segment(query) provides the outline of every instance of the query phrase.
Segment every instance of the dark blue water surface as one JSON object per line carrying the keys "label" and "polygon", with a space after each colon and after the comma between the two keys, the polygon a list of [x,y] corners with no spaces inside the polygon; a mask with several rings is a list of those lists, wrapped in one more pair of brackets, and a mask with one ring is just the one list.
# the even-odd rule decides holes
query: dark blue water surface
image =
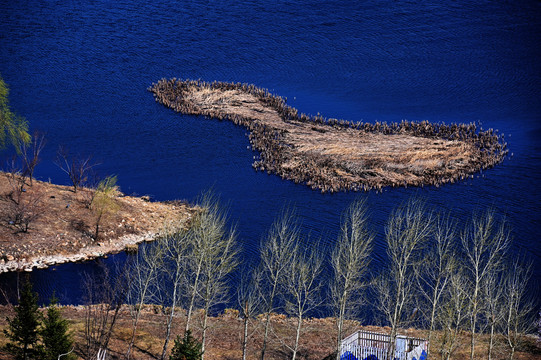
{"label": "dark blue water surface", "polygon": [[[124,193],[147,194],[158,200],[185,199],[192,202],[201,191],[213,187],[230,206],[232,223],[236,223],[244,253],[253,258],[260,238],[285,204],[295,204],[305,230],[315,238],[323,235],[327,244],[332,243],[337,235],[341,211],[355,198],[368,198],[373,229],[378,232],[375,265],[381,265],[384,251],[383,226],[392,209],[414,195],[424,197],[431,208],[451,211],[462,224],[470,218],[472,211],[492,207],[506,215],[513,230],[512,254],[526,253],[535,263],[534,281],[541,280],[541,198],[538,183],[541,179],[540,25],[541,1],[458,1],[427,5],[413,1],[285,1],[267,0],[238,2],[157,0],[149,2],[107,1],[3,1],[0,5],[0,73],[11,89],[10,99],[13,110],[26,117],[32,129],[47,131],[49,141],[36,177],[67,185],[68,180],[51,161],[60,143],[73,151],[91,155],[103,164],[98,168],[101,174],[117,174]],[[303,112],[357,121],[427,120],[437,122],[481,122],[484,128],[493,127],[506,134],[511,156],[502,165],[457,184],[416,189],[389,189],[380,194],[339,193],[326,195],[252,169],[253,155],[244,129],[230,123],[180,115],[156,103],[146,88],[163,77],[172,77],[253,83],[288,98],[288,103]],[[54,288],[68,301],[79,302],[79,273],[96,265],[89,263],[64,265],[31,273],[37,289],[46,295]],[[0,283],[12,284],[16,275],[1,275]]]}

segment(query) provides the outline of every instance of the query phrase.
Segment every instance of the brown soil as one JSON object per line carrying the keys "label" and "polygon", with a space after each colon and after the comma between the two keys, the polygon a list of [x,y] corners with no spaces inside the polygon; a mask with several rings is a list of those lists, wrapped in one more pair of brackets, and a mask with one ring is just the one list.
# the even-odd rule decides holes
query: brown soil
{"label": "brown soil", "polygon": [[27,212],[34,212],[39,216],[29,224],[28,232],[23,232],[13,222],[14,207],[12,182],[6,173],[0,173],[0,272],[20,269],[30,269],[34,267],[46,267],[55,263],[90,259],[109,253],[118,252],[141,241],[151,241],[168,220],[188,222],[195,209],[182,202],[151,202],[144,198],[119,195],[115,200],[118,205],[118,211],[112,215],[104,217],[101,222],[98,240],[94,240],[96,217],[89,207],[91,189],[79,188],[75,194],[73,187],[56,185],[34,180],[32,186],[26,185],[21,196],[21,203],[29,206]]}
{"label": "brown soil", "polygon": [[[220,316],[210,318],[210,327],[208,331],[206,359],[229,360],[242,358],[242,339],[243,321],[238,316],[238,311],[228,309]],[[332,359],[335,331],[335,320],[331,318],[315,318],[305,320],[301,337],[299,359]],[[165,331],[164,326],[165,321],[160,306],[145,306],[140,322],[132,359],[157,359],[161,353]],[[266,358],[270,360],[290,358],[290,353],[286,345],[293,345],[295,321],[282,315],[275,315],[271,317],[272,330]],[[131,335],[131,319],[128,311],[123,309],[114,331],[108,352],[115,358],[121,358],[126,351]],[[84,342],[84,325],[85,311],[83,306],[64,306],[62,310],[63,316],[68,320],[75,339],[77,356],[82,356]],[[262,342],[264,320],[252,319],[249,326],[248,359],[258,359]],[[524,337],[523,342],[515,356],[517,360],[541,359],[541,348],[537,337]],[[459,340],[459,346],[451,358],[455,360],[469,358],[468,333],[462,333]],[[346,335],[360,329],[370,331],[388,333],[390,329],[385,327],[361,326],[356,321],[348,321],[346,325]],[[497,335],[493,359],[497,360],[509,358],[503,337]],[[483,335],[478,337],[476,358],[482,359],[486,357],[488,338]],[[174,336],[184,333],[184,316],[179,316],[174,320],[173,331]],[[422,330],[410,329],[401,329],[400,334],[421,338],[425,338],[425,334]],[[0,313],[11,318],[15,315],[11,306],[0,306]],[[8,328],[4,315],[0,320],[0,330]],[[195,338],[200,339],[201,332],[196,325],[193,330]],[[0,335],[0,349],[7,341],[4,335]],[[0,359],[11,359],[9,355],[0,351]],[[440,346],[437,338],[431,348],[437,350]]]}
{"label": "brown soil", "polygon": [[442,125],[425,122],[378,123],[374,124],[358,123],[299,114],[297,110],[286,105],[285,100],[253,85],[216,82],[210,83],[189,80],[163,79],[150,88],[158,102],[179,112],[230,120],[249,129],[251,145],[260,152],[260,158],[254,164],[254,168],[276,174],[288,179],[325,191],[380,189],[387,186],[410,186],[437,185],[462,179],[482,169],[489,168],[502,161],[507,153],[506,144],[494,131],[477,131],[475,124]]}

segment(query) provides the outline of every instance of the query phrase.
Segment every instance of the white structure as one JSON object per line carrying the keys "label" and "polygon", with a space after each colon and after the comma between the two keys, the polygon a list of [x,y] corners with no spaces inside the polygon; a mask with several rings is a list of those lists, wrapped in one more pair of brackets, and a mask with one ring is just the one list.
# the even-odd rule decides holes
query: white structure
{"label": "white structure", "polygon": [[390,341],[390,336],[386,334],[359,330],[342,340],[341,351],[341,360],[427,360],[427,352],[428,341],[424,339],[413,338],[397,334],[394,359],[387,359],[387,351]]}

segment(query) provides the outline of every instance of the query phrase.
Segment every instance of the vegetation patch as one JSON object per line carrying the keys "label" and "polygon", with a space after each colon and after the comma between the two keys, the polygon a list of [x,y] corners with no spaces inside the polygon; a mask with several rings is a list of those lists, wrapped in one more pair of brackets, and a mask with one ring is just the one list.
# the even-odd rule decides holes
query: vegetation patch
{"label": "vegetation patch", "polygon": [[259,158],[252,164],[255,169],[269,172],[325,192],[349,190],[359,191],[386,187],[438,185],[463,179],[480,170],[489,168],[503,161],[508,151],[503,136],[491,129],[486,131],[478,130],[476,124],[436,124],[428,122],[372,123],[353,122],[299,114],[297,110],[287,105],[285,99],[272,94],[268,91],[248,84],[172,79],[163,79],[149,88],[158,102],[180,113],[231,121],[248,129],[251,144],[259,153]]}

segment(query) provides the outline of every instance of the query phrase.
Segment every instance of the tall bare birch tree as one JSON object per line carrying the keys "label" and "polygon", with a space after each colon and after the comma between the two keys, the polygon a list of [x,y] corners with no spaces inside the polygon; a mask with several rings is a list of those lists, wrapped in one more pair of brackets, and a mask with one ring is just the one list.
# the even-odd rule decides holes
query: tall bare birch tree
{"label": "tall bare birch tree", "polygon": [[487,360],[492,360],[493,356],[495,333],[499,324],[500,324],[503,317],[503,302],[505,294],[504,295],[503,272],[499,269],[494,269],[489,272],[482,284],[482,303],[484,304],[482,311],[484,314],[483,318],[485,319],[489,335],[489,340],[487,352]]}
{"label": "tall bare birch tree", "polygon": [[320,246],[313,246],[315,250],[304,247],[297,246],[288,261],[288,266],[285,275],[285,307],[287,314],[296,318],[295,341],[293,347],[289,347],[292,351],[292,355],[291,359],[295,360],[298,352],[301,332],[303,321],[307,313],[321,304],[320,287],[320,283],[318,279],[322,269],[322,262],[321,253],[317,250]]}
{"label": "tall bare birch tree", "polygon": [[210,310],[215,306],[226,301],[229,293],[228,281],[228,277],[235,269],[238,265],[238,253],[237,240],[235,230],[226,230],[226,216],[220,209],[218,203],[209,203],[207,207],[203,208],[202,214],[198,224],[194,227],[195,233],[195,237],[202,246],[201,277],[201,289],[199,293],[202,302],[203,310],[202,333],[202,360],[204,359],[205,355],[206,336],[208,328],[208,318]]}
{"label": "tall bare birch tree", "polygon": [[172,324],[176,308],[180,304],[184,291],[186,270],[187,266],[188,252],[189,245],[192,241],[193,235],[192,229],[185,229],[176,225],[169,224],[164,231],[165,235],[159,240],[163,245],[164,257],[164,268],[170,293],[166,293],[167,301],[169,305],[169,313],[167,314],[166,329],[166,333],[162,353],[160,358],[163,360],[166,358],[167,348],[170,340]]}
{"label": "tall bare birch tree", "polygon": [[368,284],[367,276],[374,235],[368,230],[368,221],[365,202],[361,201],[355,201],[347,208],[342,217],[340,235],[331,256],[331,262],[333,273],[332,282],[330,286],[331,298],[331,303],[336,315],[337,335],[336,351],[338,360],[340,359],[341,344],[344,320],[349,316],[355,315],[364,301],[364,295],[362,291]]}
{"label": "tall bare birch tree", "polygon": [[528,286],[531,276],[531,265],[525,266],[518,261],[512,264],[504,280],[504,293],[505,291],[504,305],[503,330],[509,350],[509,359],[513,360],[517,346],[519,345],[520,336],[525,334],[532,329],[534,323],[533,318],[534,302],[527,300],[527,294]]}
{"label": "tall bare birch tree", "polygon": [[478,324],[478,317],[482,307],[482,286],[491,272],[501,266],[503,257],[508,248],[510,240],[509,232],[504,221],[498,224],[493,210],[489,210],[482,216],[474,216],[471,223],[462,233],[461,238],[464,254],[464,267],[466,270],[470,288],[469,295],[469,318],[471,335],[470,340],[470,359],[473,360],[475,355],[476,335]]}
{"label": "tall bare birch tree", "polygon": [[378,299],[378,307],[385,317],[391,327],[389,347],[387,355],[387,359],[393,359],[395,354],[395,347],[398,328],[403,324],[406,310],[413,300],[415,282],[414,278],[415,268],[420,263],[422,250],[432,232],[433,224],[433,216],[419,200],[412,199],[405,205],[395,210],[389,218],[385,231],[386,235],[388,263],[384,273],[375,281],[375,288]]}
{"label": "tall bare birch tree", "polygon": [[207,192],[201,196],[198,204],[201,210],[192,220],[189,230],[185,231],[184,273],[180,276],[184,281],[188,304],[185,332],[191,329],[190,328],[194,310],[198,305],[202,306],[203,313],[202,326],[202,356],[204,359],[206,336],[208,325],[208,315],[212,307],[225,301],[228,294],[227,278],[238,265],[237,255],[238,249],[236,242],[236,232],[232,229],[227,229],[227,213],[222,209],[218,199],[212,192]]}
{"label": "tall bare birch tree", "polygon": [[300,231],[293,212],[289,210],[284,210],[280,218],[273,223],[267,235],[262,241],[260,245],[261,277],[262,275],[261,296],[265,310],[265,316],[264,333],[261,354],[261,360],[265,358],[266,351],[270,327],[270,315],[275,309],[277,296],[283,289],[285,276],[288,270],[288,263],[292,255],[297,252],[298,243]]}
{"label": "tall bare birch tree", "polygon": [[259,295],[260,277],[261,272],[256,268],[249,266],[245,266],[237,291],[237,297],[238,307],[240,315],[243,320],[242,349],[242,359],[246,360],[247,356],[247,348],[249,336],[249,324],[251,319],[260,311],[261,299]]}
{"label": "tall bare birch tree", "polygon": [[445,292],[440,306],[441,312],[438,318],[440,325],[443,329],[440,344],[440,354],[442,360],[449,360],[457,347],[458,336],[466,321],[468,316],[467,310],[468,302],[468,286],[463,271],[457,267],[450,277],[450,283]]}
{"label": "tall bare birch tree", "polygon": [[99,263],[100,271],[98,274],[84,274],[83,284],[85,293],[84,298],[85,302],[84,327],[84,343],[83,348],[84,358],[88,360],[103,360],[107,357],[108,347],[110,341],[122,306],[125,303],[128,286],[127,267],[123,266],[115,269],[115,274],[113,274],[110,268],[101,263]]}
{"label": "tall bare birch tree", "polygon": [[159,276],[163,268],[163,258],[164,254],[163,241],[158,239],[154,244],[139,246],[138,253],[130,263],[128,275],[130,287],[128,291],[128,300],[127,300],[132,318],[132,332],[130,341],[125,355],[126,359],[130,359],[132,349],[135,341],[137,330],[142,308],[146,304],[151,303],[154,299],[155,292],[159,290]]}
{"label": "tall bare birch tree", "polygon": [[418,291],[422,298],[422,304],[418,308],[422,309],[424,316],[428,322],[428,347],[427,355],[430,356],[430,344],[432,344],[433,336],[437,320],[437,316],[441,309],[441,303],[451,281],[451,277],[457,269],[456,252],[455,244],[456,236],[456,226],[450,219],[448,215],[441,215],[434,221],[434,231],[427,249],[426,256],[426,265],[416,268],[416,279],[418,283]]}

